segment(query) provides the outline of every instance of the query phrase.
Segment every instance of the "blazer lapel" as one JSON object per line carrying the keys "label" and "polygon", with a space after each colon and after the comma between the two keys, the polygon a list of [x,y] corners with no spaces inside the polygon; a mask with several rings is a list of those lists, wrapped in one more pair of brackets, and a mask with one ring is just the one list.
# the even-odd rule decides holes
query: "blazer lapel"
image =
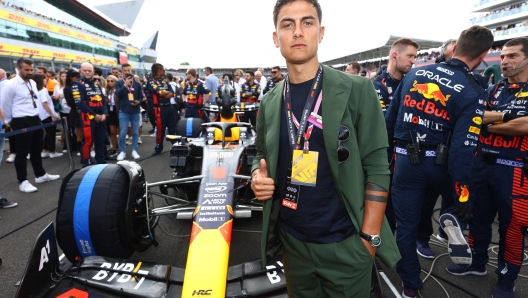
{"label": "blazer lapel", "polygon": [[323,112],[322,116],[323,120],[323,133],[327,155],[334,181],[339,181],[338,176],[338,158],[337,154],[339,130],[343,116],[347,108],[348,100],[351,90],[350,86],[347,86],[339,76],[334,75],[330,68],[323,66],[323,84],[322,89],[323,95],[322,102]]}
{"label": "blazer lapel", "polygon": [[270,160],[266,160],[270,177],[276,180],[276,175],[278,167],[278,157],[280,133],[280,127],[282,95],[284,81],[282,81],[264,98],[266,107],[265,113],[266,133],[266,146],[267,158]]}

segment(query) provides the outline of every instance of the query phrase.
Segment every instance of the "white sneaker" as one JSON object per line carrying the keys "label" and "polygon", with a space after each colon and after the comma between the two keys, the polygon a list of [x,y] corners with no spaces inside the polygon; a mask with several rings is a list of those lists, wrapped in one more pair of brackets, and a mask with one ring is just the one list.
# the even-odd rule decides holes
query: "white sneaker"
{"label": "white sneaker", "polygon": [[30,154],[27,155],[27,160],[30,160]]}
{"label": "white sneaker", "polygon": [[50,157],[50,153],[48,152],[41,152],[41,156],[42,158],[49,157]]}
{"label": "white sneaker", "polygon": [[49,156],[50,158],[54,158],[58,157],[63,156],[63,153],[55,152],[57,153],[50,153]]}
{"label": "white sneaker", "polygon": [[140,156],[135,149],[134,151],[133,149],[132,153],[132,157],[137,160],[138,158],[139,160]]}
{"label": "white sneaker", "polygon": [[36,177],[35,180],[36,183],[42,183],[44,182],[56,180],[60,178],[60,175],[51,175],[47,173],[40,177]]}
{"label": "white sneaker", "polygon": [[80,152],[77,152],[76,156],[77,154],[77,156],[81,156]]}
{"label": "white sneaker", "polygon": [[95,151],[91,151],[90,156],[93,158],[95,158]]}
{"label": "white sneaker", "polygon": [[29,193],[36,192],[38,189],[31,184],[30,184],[28,180],[24,180],[23,182],[19,184],[19,190],[22,192]]}
{"label": "white sneaker", "polygon": [[151,137],[156,137],[156,133],[154,133],[149,136]]}
{"label": "white sneaker", "polygon": [[13,163],[15,159],[16,155],[17,154],[9,154],[8,159],[7,157],[6,162],[11,163]]}
{"label": "white sneaker", "polygon": [[[117,160],[120,161],[124,160],[125,156],[126,158],[126,153],[124,152],[120,152],[118,156],[117,155]],[[135,152],[134,150],[133,152]]]}

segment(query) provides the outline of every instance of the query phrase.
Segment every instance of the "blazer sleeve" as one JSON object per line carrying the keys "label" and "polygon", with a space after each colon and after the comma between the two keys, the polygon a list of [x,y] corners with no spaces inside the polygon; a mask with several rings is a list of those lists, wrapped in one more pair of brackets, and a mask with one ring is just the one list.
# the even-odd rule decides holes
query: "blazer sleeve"
{"label": "blazer sleeve", "polygon": [[[253,161],[251,173],[255,170],[260,168],[260,159],[266,159],[266,138],[267,132],[266,134],[265,111],[265,102],[261,102],[259,110],[257,116],[257,136],[255,141],[256,145],[257,153]],[[269,165],[268,168],[269,170]]]}
{"label": "blazer sleeve", "polygon": [[356,123],[356,127],[358,132],[358,142],[359,152],[365,177],[365,183],[372,183],[380,186],[389,191],[389,186],[390,174],[387,156],[388,141],[384,117],[376,92],[371,82],[367,80],[363,80],[363,85],[358,98],[352,100],[358,104],[358,119]]}

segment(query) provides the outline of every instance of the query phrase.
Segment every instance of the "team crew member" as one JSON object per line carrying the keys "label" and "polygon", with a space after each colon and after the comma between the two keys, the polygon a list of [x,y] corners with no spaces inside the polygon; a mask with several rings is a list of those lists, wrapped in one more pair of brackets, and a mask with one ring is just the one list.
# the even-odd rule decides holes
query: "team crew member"
{"label": "team crew member", "polygon": [[94,71],[93,66],[89,63],[85,62],[80,67],[81,78],[74,83],[71,88],[73,97],[75,101],[76,105],[80,112],[80,120],[83,133],[83,137],[81,147],[81,160],[84,168],[92,163],[90,153],[92,145],[95,151],[95,159],[98,164],[105,164],[105,158],[104,154],[106,133],[107,133],[106,118],[108,111],[106,102],[106,98],[99,83],[93,80]]}
{"label": "team crew member", "polygon": [[[6,82],[2,85],[1,106],[4,115],[6,126],[11,127],[14,131],[23,129],[42,124],[39,117],[39,113],[36,102],[38,100],[36,83],[32,80],[33,74],[33,61],[25,58],[18,58],[17,63],[18,76]],[[60,175],[51,175],[46,173],[42,165],[42,160],[41,153],[43,138],[43,129],[36,130],[17,135],[16,141],[17,147],[17,153],[14,162],[20,191],[28,193],[37,191],[37,188],[32,185],[27,179],[27,168],[26,157],[30,152],[30,160],[35,176],[35,182],[38,183],[59,179]]]}
{"label": "team crew member", "polygon": [[[514,281],[517,279],[524,255],[524,237],[528,221],[528,194],[527,173],[523,168],[528,156],[528,118],[522,116],[528,115],[528,92],[524,89],[528,82],[528,70],[527,66],[528,52],[528,40],[524,38],[515,38],[504,44],[501,56],[501,67],[503,75],[508,78],[489,88],[486,110],[484,113],[483,126],[478,143],[478,153],[474,159],[471,171],[471,181],[475,191],[470,193],[473,204],[473,217],[470,222],[470,232],[469,241],[473,255],[471,266],[464,268],[454,265],[447,266],[447,271],[455,275],[473,274],[478,275],[486,275],[486,265],[489,259],[488,250],[492,235],[492,224],[498,211],[500,241],[499,242],[498,265],[496,272],[498,276],[498,283],[493,292],[493,297],[514,297]],[[478,142],[474,135],[471,144]],[[479,122],[483,120],[479,117],[474,120]]]}
{"label": "team crew member", "polygon": [[204,119],[204,115],[201,109],[204,103],[208,102],[211,96],[211,92],[204,83],[197,79],[197,74],[196,69],[191,68],[186,71],[186,80],[187,82],[183,90],[183,98],[187,103],[187,107],[185,115],[185,118],[200,118]]}
{"label": "team crew member", "polygon": [[[267,133],[257,134],[257,154],[252,166],[252,187],[258,200],[264,200],[262,247],[263,266],[282,249],[288,293],[289,297],[369,297],[373,259],[376,254],[391,268],[400,257],[389,228],[383,223],[389,180],[387,157],[387,140],[384,131],[384,120],[374,88],[368,79],[348,75],[319,64],[317,50],[325,31],[320,24],[322,13],[318,0],[277,0],[274,11],[275,31],[273,35],[275,46],[279,47],[288,67],[288,77],[266,95],[258,115],[258,130]],[[318,168],[307,181],[295,173],[295,166],[308,166]],[[298,121],[299,129],[294,123],[294,115]],[[291,47],[301,42],[303,46]]]}
{"label": "team crew member", "polygon": [[402,38],[395,41],[392,45],[390,51],[390,55],[387,69],[380,74],[373,83],[377,92],[383,112],[385,113],[389,106],[394,92],[405,74],[411,70],[416,61],[417,51],[419,49],[419,45],[411,39],[406,38]]}
{"label": "team crew member", "polygon": [[282,81],[284,77],[283,76],[281,72],[281,70],[279,66],[274,66],[272,69],[272,76],[271,80],[268,81],[264,90],[263,91],[264,96],[265,94],[273,89],[276,85]]}
{"label": "team crew member", "polygon": [[[416,243],[417,245],[417,252],[421,257],[433,259],[435,256],[433,250],[430,248],[429,243],[430,237],[433,233],[432,218],[435,206],[439,196],[439,194],[433,191],[428,191],[424,200],[421,218],[418,231]],[[436,59],[435,63],[440,63],[452,58],[454,54],[454,46],[456,43],[456,39],[448,39],[441,47],[440,52],[440,56]],[[438,230],[437,239],[446,243],[448,243],[447,236],[439,225]],[[446,208],[444,199],[442,197],[442,203],[440,211],[442,215],[445,208]]]}
{"label": "team crew member", "polygon": [[165,134],[165,130],[167,127],[169,135],[175,134],[176,128],[176,124],[174,112],[169,99],[174,96],[172,88],[164,78],[165,76],[165,70],[162,64],[156,63],[151,68],[153,76],[151,80],[147,84],[148,93],[151,98],[150,102],[152,102],[154,106],[154,112],[156,119],[156,145],[152,156],[160,154],[163,150],[163,143]]}
{"label": "team crew member", "polygon": [[480,134],[480,122],[476,120],[482,118],[486,94],[469,73],[479,65],[493,44],[493,35],[488,29],[480,26],[474,26],[462,32],[458,40],[454,58],[442,63],[415,69],[407,74],[396,91],[386,116],[387,130],[396,142],[395,152],[397,156],[392,184],[392,198],[398,225],[397,242],[402,257],[397,266],[397,271],[404,283],[403,297],[416,297],[418,289],[423,289],[423,284],[420,278],[420,266],[415,251],[416,245],[416,238],[422,205],[427,190],[431,189],[441,194],[448,204],[447,212],[453,212],[459,218],[447,213],[439,217],[443,229],[458,237],[448,240],[452,260],[465,266],[470,264],[471,254],[467,252],[469,248],[461,231],[461,226],[472,216],[468,196],[472,190],[469,181],[471,160],[476,148],[475,138]]}
{"label": "team crew member", "polygon": [[354,62],[350,62],[347,66],[345,72],[346,73],[354,75],[359,75],[360,70],[361,72],[361,67],[359,63],[355,61]]}
{"label": "team crew member", "polygon": [[[389,106],[392,99],[393,93],[395,91],[404,75],[410,71],[416,60],[417,52],[419,48],[418,44],[412,40],[407,38],[402,38],[395,41],[392,45],[390,51],[390,57],[387,68],[381,73],[373,83],[378,95],[383,112],[385,113],[387,107]],[[396,221],[390,194],[389,195],[386,211],[386,216],[392,231],[395,232],[396,228]],[[389,142],[388,157],[391,163],[393,159],[394,149],[394,144]]]}
{"label": "team crew member", "polygon": [[[246,71],[245,83],[240,86],[240,90],[241,102],[246,103],[257,103],[261,92],[261,89],[259,84],[255,82],[255,75],[253,71]],[[250,123],[254,126],[256,125],[256,121],[257,111],[252,111],[250,112],[245,112],[243,118],[242,116],[242,121],[245,122]]]}

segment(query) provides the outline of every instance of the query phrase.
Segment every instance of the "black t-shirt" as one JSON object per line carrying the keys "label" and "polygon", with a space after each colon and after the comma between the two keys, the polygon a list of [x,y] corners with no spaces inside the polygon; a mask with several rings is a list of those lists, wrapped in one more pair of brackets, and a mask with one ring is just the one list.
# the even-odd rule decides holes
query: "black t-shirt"
{"label": "black t-shirt", "polygon": [[[297,210],[293,210],[281,205],[279,226],[294,237],[304,242],[319,243],[330,243],[342,241],[357,232],[348,214],[344,205],[337,194],[332,177],[324,143],[323,131],[315,125],[310,140],[310,150],[319,152],[317,175],[317,182],[315,187],[301,186]],[[292,157],[284,101],[283,102],[281,112],[279,156],[279,168],[277,184],[280,200],[284,199],[287,171],[291,169]],[[292,111],[299,122],[314,79],[300,84],[291,84]],[[318,113],[322,116],[322,104]],[[311,112],[315,105],[315,100]]]}

